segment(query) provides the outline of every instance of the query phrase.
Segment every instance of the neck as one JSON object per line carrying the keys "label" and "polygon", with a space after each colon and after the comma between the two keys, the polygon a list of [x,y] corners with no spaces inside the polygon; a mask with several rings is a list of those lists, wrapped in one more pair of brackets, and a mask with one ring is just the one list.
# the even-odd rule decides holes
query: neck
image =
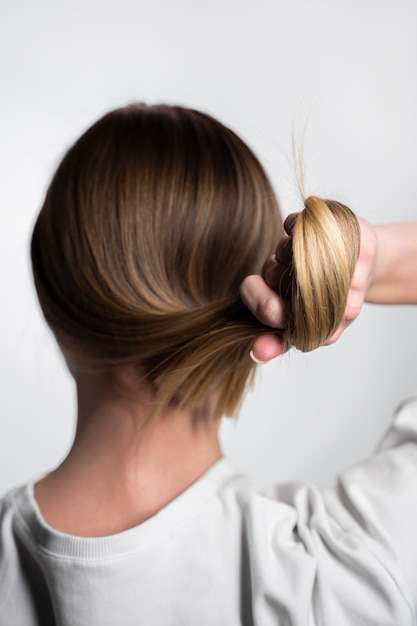
{"label": "neck", "polygon": [[[151,517],[193,483],[214,463],[221,457],[216,425],[209,405],[204,414],[196,415],[188,411],[167,407],[149,420],[152,403],[152,392],[144,384],[138,393],[120,394],[120,385],[113,385],[98,377],[79,376],[77,380],[78,416],[76,436],[70,453],[60,466],[36,485],[35,496],[46,521],[58,530],[76,535],[91,536],[113,534],[134,526]],[[129,378],[125,374],[124,385]]]}

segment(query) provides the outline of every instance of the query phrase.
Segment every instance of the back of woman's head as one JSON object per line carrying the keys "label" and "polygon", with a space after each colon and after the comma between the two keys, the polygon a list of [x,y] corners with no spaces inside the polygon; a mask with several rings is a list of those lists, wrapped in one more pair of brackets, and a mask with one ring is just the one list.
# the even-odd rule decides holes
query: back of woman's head
{"label": "back of woman's head", "polygon": [[93,125],[70,149],[56,171],[35,227],[32,240],[32,259],[35,282],[43,313],[65,354],[84,368],[110,371],[124,364],[138,364],[154,386],[157,403],[176,402],[194,409],[201,407],[213,391],[218,399],[216,415],[233,414],[254,366],[248,357],[251,345],[262,326],[243,306],[238,296],[239,284],[247,274],[258,272],[283,233],[277,203],[267,176],[253,153],[234,133],[209,116],[181,107],[133,105],[110,113]]}
{"label": "back of woman's head", "polygon": [[[179,107],[133,105],[107,114],[89,129],[66,154],[51,183],[32,235],[32,260],[35,282],[43,313],[66,356],[80,368],[110,372],[125,364],[137,365],[154,387],[156,408],[170,403],[199,410],[215,392],[217,417],[235,412],[255,366],[248,356],[255,337],[268,331],[244,306],[239,298],[239,285],[245,276],[259,271],[283,234],[278,206],[268,178],[252,151],[230,130],[206,114]],[[293,232],[293,261],[290,269],[291,287],[287,292],[288,324],[280,333],[286,346],[308,351],[325,343],[341,323],[359,250],[360,235],[357,220],[348,208],[337,202],[307,197]]]}

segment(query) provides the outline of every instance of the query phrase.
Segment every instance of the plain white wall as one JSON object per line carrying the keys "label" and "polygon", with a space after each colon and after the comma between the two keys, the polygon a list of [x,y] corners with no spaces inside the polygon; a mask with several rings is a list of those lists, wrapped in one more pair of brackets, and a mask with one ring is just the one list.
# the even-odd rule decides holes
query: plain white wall
{"label": "plain white wall", "polygon": [[[217,0],[202,3],[197,0],[82,0],[60,3],[49,0],[17,0],[2,5],[0,17],[1,90],[0,143],[0,209],[1,353],[0,492],[56,466],[70,444],[74,426],[74,390],[52,340],[41,319],[31,283],[28,250],[30,231],[52,171],[64,149],[86,126],[110,108],[133,101],[179,103],[203,109],[232,127],[255,149],[273,179],[284,214],[299,208],[291,157],[291,135],[301,136],[306,121],[305,153],[308,191],[342,199],[361,215],[376,222],[411,220],[416,217],[417,105],[417,73],[416,4],[414,0]],[[416,313],[410,308],[368,307],[339,343],[309,355],[292,353],[261,369],[254,391],[248,395],[237,421],[222,424],[224,452],[260,486],[292,479],[329,483],[336,472],[371,452],[398,402],[417,388],[413,354],[417,351]]]}

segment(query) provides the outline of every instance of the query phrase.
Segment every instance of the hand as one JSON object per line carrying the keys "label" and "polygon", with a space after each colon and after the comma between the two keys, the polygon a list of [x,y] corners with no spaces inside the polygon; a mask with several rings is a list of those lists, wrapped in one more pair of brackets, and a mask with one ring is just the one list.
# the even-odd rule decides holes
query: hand
{"label": "hand", "polygon": [[[262,275],[254,275],[246,277],[241,285],[240,293],[243,301],[246,305],[262,323],[276,329],[284,329],[287,319],[285,301],[290,285],[290,270],[292,255],[292,232],[298,214],[292,214],[284,221],[284,228],[288,236],[283,238],[277,246],[276,254],[267,260],[262,270]],[[327,345],[335,342],[359,314],[372,281],[377,255],[377,238],[375,229],[363,219],[359,219],[361,234],[361,246],[359,256],[348,297],[344,320],[334,335],[328,340]],[[282,354],[285,349],[283,343],[278,334],[271,334],[260,335],[255,341],[253,347],[253,354],[257,360],[264,362],[268,361]]]}

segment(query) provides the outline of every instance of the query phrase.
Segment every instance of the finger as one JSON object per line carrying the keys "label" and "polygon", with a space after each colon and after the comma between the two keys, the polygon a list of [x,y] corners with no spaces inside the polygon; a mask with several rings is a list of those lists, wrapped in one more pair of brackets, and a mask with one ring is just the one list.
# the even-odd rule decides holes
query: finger
{"label": "finger", "polygon": [[261,363],[267,362],[281,355],[285,351],[281,340],[278,335],[268,334],[257,337],[253,344],[252,353],[256,360]]}
{"label": "finger", "polygon": [[269,275],[277,265],[277,260],[275,255],[271,255],[264,264],[262,270],[261,269],[261,274],[264,280],[266,280],[266,275]]}
{"label": "finger", "polygon": [[352,319],[350,320],[345,318],[345,319],[332,336],[326,341],[324,345],[327,346],[331,345],[337,341],[343,333],[351,324],[354,320]]}
{"label": "finger", "polygon": [[286,300],[291,297],[292,277],[292,239],[289,237],[284,237],[279,243],[277,247],[276,256],[269,258],[264,265],[262,272],[262,276],[266,283],[270,287]]}
{"label": "finger", "polygon": [[266,283],[273,291],[278,293],[286,302],[291,298],[293,279],[291,266],[282,265],[281,263],[275,263],[275,265],[271,264],[264,273],[264,279]]}
{"label": "finger", "polygon": [[294,227],[298,216],[301,212],[296,212],[289,214],[285,220],[283,225],[286,232],[289,236],[292,236]]}
{"label": "finger", "polygon": [[245,304],[262,323],[273,328],[284,328],[287,316],[285,306],[281,297],[272,289],[266,283],[260,275],[252,275],[245,278],[240,287],[240,292],[242,299]]}
{"label": "finger", "polygon": [[324,346],[329,346],[335,343],[340,337],[344,331],[346,327],[345,324],[342,324],[332,336],[325,342]]}
{"label": "finger", "polygon": [[283,265],[288,266],[292,265],[293,255],[293,242],[292,237],[285,237],[280,240],[276,249],[276,257],[277,261]]}

